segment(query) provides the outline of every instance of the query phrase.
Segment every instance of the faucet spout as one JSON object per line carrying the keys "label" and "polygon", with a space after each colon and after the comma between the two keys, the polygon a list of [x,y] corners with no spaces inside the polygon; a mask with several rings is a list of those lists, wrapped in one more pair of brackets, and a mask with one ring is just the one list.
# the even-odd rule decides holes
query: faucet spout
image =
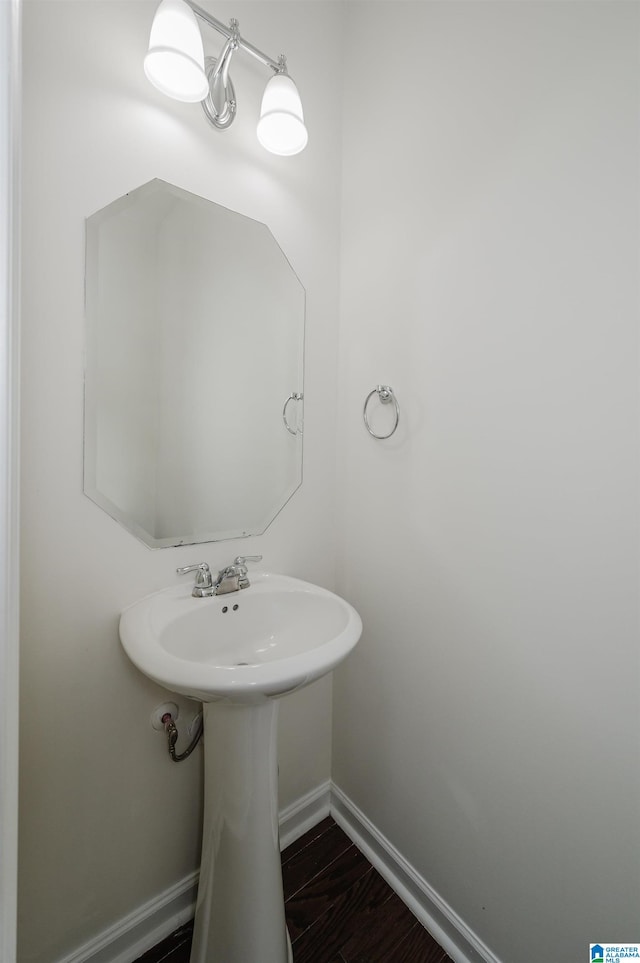
{"label": "faucet spout", "polygon": [[247,562],[256,562],[262,559],[261,555],[255,556],[237,556],[233,563],[220,571],[216,583],[216,594],[225,594],[229,592],[234,592],[249,587],[250,583],[248,576]]}

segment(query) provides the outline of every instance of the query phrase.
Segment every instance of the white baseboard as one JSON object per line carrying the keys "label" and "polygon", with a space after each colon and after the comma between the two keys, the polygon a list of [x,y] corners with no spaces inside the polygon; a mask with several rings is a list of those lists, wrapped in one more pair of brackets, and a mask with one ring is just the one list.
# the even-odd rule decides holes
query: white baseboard
{"label": "white baseboard", "polygon": [[[280,811],[280,844],[283,849],[330,814],[451,958],[456,963],[502,963],[452,909],[335,784],[328,781]],[[194,872],[63,958],[56,963],[130,963],[167,937],[194,916],[198,874]]]}
{"label": "white baseboard", "polygon": [[315,826],[331,812],[331,781],[327,781],[305,795],[281,811],[279,819],[280,829],[280,849],[284,849],[307,831]]}
{"label": "white baseboard", "polygon": [[194,916],[197,889],[198,873],[194,872],[158,896],[143,905],[71,953],[60,959],[57,963],[130,963],[167,937]]}
{"label": "white baseboard", "polygon": [[455,963],[501,963],[493,953],[399,852],[336,785],[331,784],[331,815],[387,882]]}

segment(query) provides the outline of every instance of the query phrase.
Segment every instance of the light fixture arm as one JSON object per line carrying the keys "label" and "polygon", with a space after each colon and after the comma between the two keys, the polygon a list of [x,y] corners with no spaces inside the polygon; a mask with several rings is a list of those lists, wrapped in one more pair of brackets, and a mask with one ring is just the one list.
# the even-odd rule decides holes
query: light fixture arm
{"label": "light fixture arm", "polygon": [[210,77],[210,93],[211,99],[216,110],[219,114],[223,111],[229,99],[227,94],[229,69],[232,56],[238,46],[238,44],[234,34],[226,42],[222,52],[214,70]]}
{"label": "light fixture arm", "polygon": [[[217,19],[191,0],[183,0],[191,8],[195,15],[208,24],[228,39],[235,38],[238,47],[250,54],[258,60],[264,65],[270,68],[276,73],[282,72],[280,60],[276,61],[240,36],[237,30],[237,21],[232,21],[235,25],[235,29],[231,26],[227,26]],[[285,73],[286,71],[286,58],[285,60]],[[284,58],[283,54],[280,59]]]}
{"label": "light fixture arm", "polygon": [[226,40],[222,51],[218,59],[210,57],[205,59],[205,69],[209,85],[209,93],[202,103],[203,110],[209,122],[218,129],[225,129],[233,122],[236,111],[236,105],[235,92],[229,76],[229,70],[232,57],[234,53],[238,48],[238,20],[232,19],[230,23],[230,35]]}
{"label": "light fixture arm", "polygon": [[277,62],[277,66],[275,70],[276,75],[281,75],[283,74],[288,76],[288,73],[286,57],[284,54],[280,54]]}

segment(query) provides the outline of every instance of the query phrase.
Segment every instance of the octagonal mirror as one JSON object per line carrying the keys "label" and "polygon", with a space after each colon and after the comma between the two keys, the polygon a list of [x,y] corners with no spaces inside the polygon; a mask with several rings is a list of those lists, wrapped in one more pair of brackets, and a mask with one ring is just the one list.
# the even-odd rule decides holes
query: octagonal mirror
{"label": "octagonal mirror", "polygon": [[262,534],[302,482],[304,288],[266,225],[157,179],[120,198],[86,219],[86,337],[84,491],[99,506],[150,547],[162,547]]}

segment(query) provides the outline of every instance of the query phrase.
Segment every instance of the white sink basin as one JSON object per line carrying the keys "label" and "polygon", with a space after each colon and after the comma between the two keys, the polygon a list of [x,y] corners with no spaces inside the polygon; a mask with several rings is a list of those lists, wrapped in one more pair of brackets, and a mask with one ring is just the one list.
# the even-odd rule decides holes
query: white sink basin
{"label": "white sink basin", "polygon": [[243,590],[209,598],[193,598],[190,586],[173,587],[145,598],[127,608],[120,618],[120,638],[128,656],[143,673],[166,688],[205,702],[223,701],[245,704],[257,703],[280,696],[313,682],[339,664],[357,643],[362,631],[361,619],[351,605],[333,593],[307,582],[278,574],[259,574],[251,576],[251,585]]}

